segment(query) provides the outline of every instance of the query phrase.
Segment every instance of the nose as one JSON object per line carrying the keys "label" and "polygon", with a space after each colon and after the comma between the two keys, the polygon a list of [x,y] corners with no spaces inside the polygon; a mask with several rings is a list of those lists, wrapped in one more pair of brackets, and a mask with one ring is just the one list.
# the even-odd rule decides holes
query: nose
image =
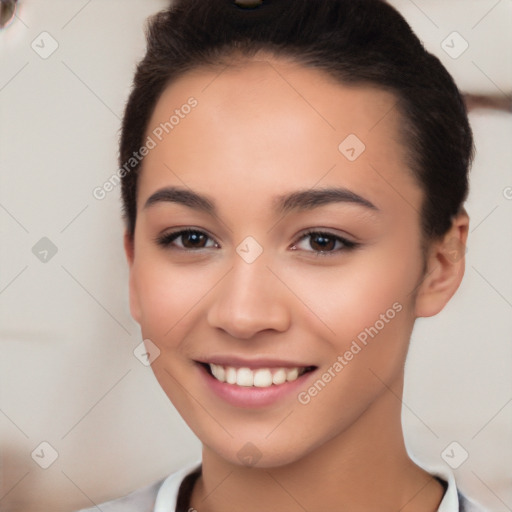
{"label": "nose", "polygon": [[283,285],[268,268],[264,258],[259,258],[251,264],[236,256],[233,267],[215,288],[215,292],[207,317],[210,326],[221,329],[234,338],[249,339],[261,331],[270,330],[282,332],[289,328],[291,315],[286,303],[286,291]]}

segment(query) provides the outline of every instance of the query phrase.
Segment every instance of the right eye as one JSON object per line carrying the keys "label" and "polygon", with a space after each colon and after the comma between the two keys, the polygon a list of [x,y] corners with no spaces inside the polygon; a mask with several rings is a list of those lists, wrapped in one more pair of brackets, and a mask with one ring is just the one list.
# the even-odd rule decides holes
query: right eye
{"label": "right eye", "polygon": [[[199,249],[205,249],[213,247],[218,248],[219,244],[202,231],[193,229],[182,229],[176,231],[170,232],[156,238],[156,243],[161,246],[167,248],[189,251],[193,251]],[[208,246],[208,241],[213,242]]]}

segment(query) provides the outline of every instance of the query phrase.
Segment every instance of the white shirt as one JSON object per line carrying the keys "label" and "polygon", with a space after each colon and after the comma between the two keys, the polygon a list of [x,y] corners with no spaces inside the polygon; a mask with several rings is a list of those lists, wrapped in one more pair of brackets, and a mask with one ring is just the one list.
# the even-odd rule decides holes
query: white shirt
{"label": "white shirt", "polygon": [[[97,512],[98,508],[103,512],[175,512],[176,502],[180,485],[185,477],[197,469],[201,463],[200,458],[170,475],[164,479],[137,490],[123,497],[100,504],[88,509],[84,509],[77,512]],[[415,463],[431,474],[444,480],[448,485],[437,512],[486,512],[483,508],[463,495],[458,491],[453,473],[446,466],[426,467],[412,457]]]}

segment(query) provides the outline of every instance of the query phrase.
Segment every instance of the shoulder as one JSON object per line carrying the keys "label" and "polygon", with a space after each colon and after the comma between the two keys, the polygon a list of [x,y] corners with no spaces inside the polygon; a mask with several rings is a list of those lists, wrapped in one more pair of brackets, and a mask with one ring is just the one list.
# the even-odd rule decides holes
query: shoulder
{"label": "shoulder", "polygon": [[201,464],[201,460],[199,459],[163,478],[147,486],[137,489],[126,495],[100,504],[95,504],[91,507],[86,509],[82,509],[76,512],[105,512],[153,512],[163,510],[171,512],[175,510],[176,502],[180,487],[184,479],[193,472],[197,471]]}
{"label": "shoulder", "polygon": [[82,509],[76,512],[97,512],[99,508],[103,512],[153,512],[156,499],[159,490],[165,478],[154,483],[136,490],[125,496],[102,503],[86,509]]}

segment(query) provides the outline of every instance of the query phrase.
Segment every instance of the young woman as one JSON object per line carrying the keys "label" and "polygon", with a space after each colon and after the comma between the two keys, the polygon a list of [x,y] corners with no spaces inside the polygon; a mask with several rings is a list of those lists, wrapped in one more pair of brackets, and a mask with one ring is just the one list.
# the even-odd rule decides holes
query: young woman
{"label": "young woman", "polygon": [[427,52],[400,14],[383,0],[265,0],[258,2],[179,0],[150,20],[146,57],[139,64],[123,121],[120,151],[126,253],[130,271],[130,304],[132,316],[141,326],[149,361],[160,385],[203,445],[201,460],[131,495],[100,505],[101,511],[227,511],[446,512],[482,510],[458,491],[452,473],[441,470],[432,471],[411,458],[405,447],[401,424],[401,403],[405,359],[415,319],[438,314],[457,290],[464,272],[464,254],[469,221],[463,205],[468,193],[468,172],[473,154],[473,140],[463,100],[453,80],[437,58]]}

